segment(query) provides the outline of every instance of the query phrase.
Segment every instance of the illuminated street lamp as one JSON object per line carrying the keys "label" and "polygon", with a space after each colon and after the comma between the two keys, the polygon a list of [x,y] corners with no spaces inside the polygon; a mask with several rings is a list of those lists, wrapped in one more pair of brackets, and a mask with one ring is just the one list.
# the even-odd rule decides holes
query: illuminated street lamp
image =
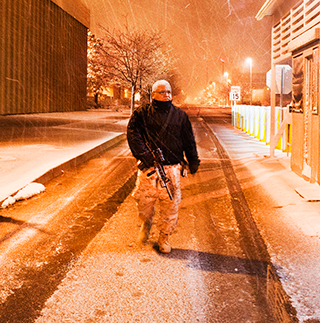
{"label": "illuminated street lamp", "polygon": [[221,64],[222,68],[221,77],[221,81],[223,81],[224,73],[225,66],[224,65],[225,63],[225,59],[221,58],[220,60],[222,65]]}
{"label": "illuminated street lamp", "polygon": [[227,84],[228,81],[229,73],[228,72],[224,72],[224,79]]}
{"label": "illuminated street lamp", "polygon": [[228,104],[228,81],[229,73],[226,71],[223,76],[224,76],[224,80],[223,80],[225,84],[225,88],[226,86],[225,91],[226,93],[225,94],[226,96],[224,100],[225,100],[225,106],[229,105]]}
{"label": "illuminated street lamp", "polygon": [[250,73],[250,105],[252,105],[252,60],[251,58],[247,58],[247,62],[249,63]]}

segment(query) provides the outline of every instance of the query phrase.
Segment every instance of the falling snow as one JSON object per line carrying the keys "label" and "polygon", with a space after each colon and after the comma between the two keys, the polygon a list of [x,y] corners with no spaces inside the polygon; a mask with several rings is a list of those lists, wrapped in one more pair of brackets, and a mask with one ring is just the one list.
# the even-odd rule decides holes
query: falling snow
{"label": "falling snow", "polygon": [[[127,24],[132,28],[158,30],[163,31],[172,43],[173,47],[179,55],[180,59],[179,69],[183,80],[182,86],[189,95],[195,94],[205,87],[208,83],[221,75],[222,68],[232,74],[232,69],[237,69],[243,73],[248,73],[245,61],[248,56],[253,58],[255,72],[266,73],[270,67],[271,29],[271,21],[267,18],[262,21],[258,21],[254,18],[265,1],[246,1],[224,0],[214,1],[210,0],[196,1],[177,0],[173,2],[156,0],[146,1],[129,0],[125,1],[115,0],[82,0],[90,8],[92,13],[91,28],[92,32],[101,35],[102,31],[101,26],[108,28],[120,28]],[[223,68],[220,58],[225,60]]]}

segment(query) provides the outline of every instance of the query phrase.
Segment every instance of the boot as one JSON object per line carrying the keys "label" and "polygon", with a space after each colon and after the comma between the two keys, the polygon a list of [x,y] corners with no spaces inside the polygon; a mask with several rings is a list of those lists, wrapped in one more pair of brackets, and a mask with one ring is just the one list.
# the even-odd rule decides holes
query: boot
{"label": "boot", "polygon": [[171,251],[171,247],[168,240],[169,236],[168,234],[160,233],[159,239],[158,241],[159,251],[162,253],[170,253]]}
{"label": "boot", "polygon": [[146,243],[149,237],[149,235],[152,223],[143,222],[139,233],[138,238],[139,243],[144,244]]}

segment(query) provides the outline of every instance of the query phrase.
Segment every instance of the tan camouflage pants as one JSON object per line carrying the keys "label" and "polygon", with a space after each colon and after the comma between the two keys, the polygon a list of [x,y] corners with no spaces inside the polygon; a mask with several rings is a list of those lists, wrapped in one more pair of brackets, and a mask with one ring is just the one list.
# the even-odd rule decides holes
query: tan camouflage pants
{"label": "tan camouflage pants", "polygon": [[161,187],[156,173],[150,176],[146,176],[150,171],[143,172],[139,170],[135,188],[133,194],[138,206],[139,214],[140,219],[151,224],[155,213],[155,203],[159,198],[160,208],[160,214],[158,224],[160,232],[171,235],[177,225],[179,205],[181,201],[180,169],[180,165],[164,166],[167,177],[171,180],[167,184],[173,197],[171,201],[166,190],[167,189]]}

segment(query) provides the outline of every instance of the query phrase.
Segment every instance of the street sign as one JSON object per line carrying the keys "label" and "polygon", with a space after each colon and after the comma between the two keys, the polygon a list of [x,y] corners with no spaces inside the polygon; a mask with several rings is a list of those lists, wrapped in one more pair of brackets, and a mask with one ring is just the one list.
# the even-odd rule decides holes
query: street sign
{"label": "street sign", "polygon": [[240,101],[241,97],[240,96],[240,86],[231,86],[230,95],[230,100],[233,101]]}
{"label": "street sign", "polygon": [[[289,94],[292,90],[292,68],[288,65],[276,65],[276,86],[275,93],[277,94],[281,94],[281,86],[282,88],[282,94]],[[267,81],[266,83],[269,88],[271,88],[271,71],[270,69],[267,73]]]}

